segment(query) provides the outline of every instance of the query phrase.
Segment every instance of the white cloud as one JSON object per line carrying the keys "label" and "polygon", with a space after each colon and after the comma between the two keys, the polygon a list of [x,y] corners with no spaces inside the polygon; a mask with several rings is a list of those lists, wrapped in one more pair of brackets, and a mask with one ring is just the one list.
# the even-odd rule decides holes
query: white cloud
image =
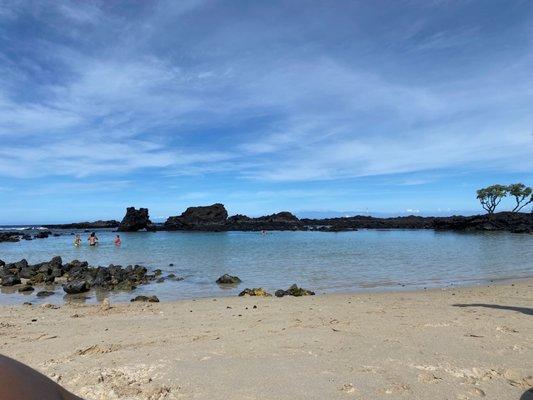
{"label": "white cloud", "polygon": [[[217,27],[207,32],[182,28],[177,22],[189,12],[204,10],[205,1],[160,2],[130,20],[106,11],[105,3],[56,2],[49,11],[43,2],[30,7],[25,2],[11,8],[0,2],[0,13],[11,18],[28,9],[60,32],[67,28],[72,41],[86,45],[93,39],[100,39],[91,51],[76,48],[71,42],[40,38],[31,43],[36,59],[25,60],[23,69],[4,54],[0,69],[0,88],[5,89],[0,98],[0,175],[18,177],[61,175],[74,177],[126,174],[137,169],[154,168],[166,176],[233,172],[235,176],[270,181],[301,181],[405,173],[444,168],[498,169],[512,171],[533,169],[531,158],[533,147],[530,131],[533,120],[527,109],[533,100],[532,60],[530,55],[508,62],[497,63],[483,76],[457,76],[444,81],[407,78],[370,67],[357,57],[346,59],[344,53],[329,53],[314,42],[299,46],[286,39],[288,33],[302,33],[302,28],[289,26],[264,33],[251,21]],[[446,49],[464,44],[480,32],[475,27],[433,33],[418,43],[419,50]],[[422,31],[418,28],[401,39],[408,43]],[[405,180],[404,185],[421,184],[420,180]],[[257,119],[267,121],[256,126],[247,121]],[[156,53],[150,49],[160,46],[165,50]],[[26,89],[36,95],[20,95]],[[27,81],[35,84],[28,90]],[[210,132],[203,138],[202,129]]]}

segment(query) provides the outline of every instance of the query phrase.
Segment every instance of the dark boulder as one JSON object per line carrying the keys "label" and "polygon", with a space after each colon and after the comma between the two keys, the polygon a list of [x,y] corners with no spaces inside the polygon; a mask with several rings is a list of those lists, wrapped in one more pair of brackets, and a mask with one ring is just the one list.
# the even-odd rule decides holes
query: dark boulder
{"label": "dark boulder", "polygon": [[179,277],[174,274],[170,273],[172,274],[170,274],[165,278],[167,279],[175,281],[181,281],[185,279],[183,277]]}
{"label": "dark boulder", "polygon": [[28,263],[26,259],[22,259],[22,260],[15,263],[13,263],[13,267],[20,271],[23,268],[28,267],[29,264]]}
{"label": "dark boulder", "polygon": [[17,242],[19,241],[21,236],[22,236],[20,232],[0,232],[0,242]]}
{"label": "dark boulder", "polygon": [[139,295],[129,301],[134,302],[159,302],[159,300],[156,295],[151,296],[147,296]]}
{"label": "dark boulder", "polygon": [[126,281],[122,281],[116,284],[114,287],[115,290],[127,291],[131,291],[135,289],[136,287],[134,283],[130,280],[124,280]]}
{"label": "dark boulder", "polygon": [[118,227],[118,231],[127,232],[132,232],[141,230],[154,231],[156,226],[152,223],[149,218],[149,213],[147,208],[141,208],[138,210],[133,207],[128,207],[126,213],[126,214]]}
{"label": "dark boulder", "polygon": [[31,285],[24,285],[18,289],[18,292],[22,292],[20,293],[27,292],[31,292],[35,290]]}
{"label": "dark boulder", "polygon": [[34,276],[30,278],[30,283],[33,284],[53,283],[55,281],[55,277],[54,276],[47,273],[41,272],[37,272]]}
{"label": "dark boulder", "polygon": [[37,273],[33,266],[27,266],[29,267],[22,268],[18,274],[20,278],[29,279],[31,279]]}
{"label": "dark boulder", "polygon": [[240,278],[236,276],[232,276],[228,274],[224,274],[216,280],[216,283],[221,284],[237,284],[242,282]]}
{"label": "dark boulder", "polygon": [[268,293],[262,288],[246,288],[241,292],[239,294],[240,297],[247,296],[270,297],[272,295]]}
{"label": "dark boulder", "polygon": [[5,275],[2,277],[2,281],[1,285],[4,286],[13,286],[19,284],[21,284],[21,281],[19,277],[15,275]]}
{"label": "dark boulder", "polygon": [[52,232],[48,230],[43,230],[45,231],[41,231],[34,235],[33,237],[37,239],[41,239],[48,238],[52,233]]}
{"label": "dark boulder", "polygon": [[63,290],[68,294],[76,294],[83,293],[89,291],[90,287],[87,281],[85,280],[74,280],[72,281],[66,282],[63,286]]}
{"label": "dark boulder", "polygon": [[52,295],[56,293],[52,291],[48,291],[44,290],[43,291],[39,291],[36,295],[38,297],[47,297]]}
{"label": "dark boulder", "polygon": [[315,292],[305,289],[299,287],[295,284],[292,284],[287,290],[283,290],[281,289],[276,291],[275,294],[276,297],[291,296],[298,297],[302,296],[315,295]]}
{"label": "dark boulder", "polygon": [[49,263],[49,265],[53,268],[61,268],[62,266],[62,258],[59,256],[54,256]]}

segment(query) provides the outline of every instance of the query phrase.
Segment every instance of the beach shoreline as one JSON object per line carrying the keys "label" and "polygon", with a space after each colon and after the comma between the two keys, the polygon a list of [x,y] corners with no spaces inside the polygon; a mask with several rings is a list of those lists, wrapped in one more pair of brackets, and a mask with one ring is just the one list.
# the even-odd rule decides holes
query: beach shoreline
{"label": "beach shoreline", "polygon": [[520,399],[533,385],[533,279],[523,279],[475,286],[415,291],[332,294],[294,298],[223,297],[153,303],[124,303],[97,305],[76,304],[23,306],[0,306],[0,353],[17,359],[41,371],[73,392],[89,400],[104,399],[376,399],[400,398],[411,399]]}

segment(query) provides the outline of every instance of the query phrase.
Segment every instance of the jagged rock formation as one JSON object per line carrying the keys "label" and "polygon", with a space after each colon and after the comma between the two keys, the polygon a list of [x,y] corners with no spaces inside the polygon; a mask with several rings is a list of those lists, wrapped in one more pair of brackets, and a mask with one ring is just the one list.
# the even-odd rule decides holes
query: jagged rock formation
{"label": "jagged rock formation", "polygon": [[228,214],[223,204],[218,203],[208,206],[189,207],[179,216],[169,217],[164,224],[164,230],[189,230],[212,231],[222,231],[227,230],[227,222]]}
{"label": "jagged rock formation", "polygon": [[436,218],[433,223],[433,228],[437,230],[477,231],[507,231],[517,233],[533,233],[533,213],[527,213],[499,212],[501,213],[470,216],[471,217],[457,216],[440,218]]}
{"label": "jagged rock formation", "polygon": [[208,206],[190,207],[183,213],[179,216],[169,217],[162,228],[165,230],[185,230],[208,231],[250,231],[273,230],[301,230],[305,228],[297,217],[288,212],[282,212],[257,218],[253,218],[243,215],[236,215],[228,218],[228,214],[223,204],[218,203]]}
{"label": "jagged rock formation", "polygon": [[325,230],[338,231],[364,229],[429,229],[433,227],[433,221],[437,218],[433,217],[423,217],[411,215],[412,216],[385,218],[379,218],[368,216],[359,216],[322,219],[302,219],[301,222],[308,227],[318,230]]}
{"label": "jagged rock formation", "polygon": [[367,216],[358,216],[342,218],[324,219],[302,219],[301,222],[310,229],[316,230],[339,231],[362,229],[426,229],[445,230],[468,231],[507,231],[517,233],[533,233],[533,214],[529,213],[522,213],[500,212],[500,213],[471,216],[467,217],[463,216],[441,217],[428,217],[412,216],[388,218],[378,218]]}
{"label": "jagged rock formation", "polygon": [[291,213],[286,211],[270,215],[256,218],[252,218],[242,215],[237,215],[233,216],[228,219],[228,230],[243,231],[279,230],[305,230],[304,224],[295,216]]}
{"label": "jagged rock formation", "polygon": [[126,214],[118,227],[118,231],[127,232],[132,232],[141,230],[154,231],[156,230],[155,225],[150,221],[149,216],[149,212],[147,208],[139,208],[139,211],[133,207],[128,207],[126,213]]}
{"label": "jagged rock formation", "polygon": [[315,292],[299,287],[295,284],[293,284],[286,290],[280,289],[275,292],[275,296],[277,297],[292,296],[297,297],[304,296],[315,295]]}

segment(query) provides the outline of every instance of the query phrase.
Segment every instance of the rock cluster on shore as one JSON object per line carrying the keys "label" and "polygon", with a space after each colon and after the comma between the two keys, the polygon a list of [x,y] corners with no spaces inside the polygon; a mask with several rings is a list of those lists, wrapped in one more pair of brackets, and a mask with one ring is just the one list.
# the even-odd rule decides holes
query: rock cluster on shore
{"label": "rock cluster on shore", "polygon": [[0,278],[2,286],[12,286],[24,283],[24,291],[31,291],[34,285],[61,283],[64,291],[68,294],[76,294],[86,292],[94,288],[106,290],[133,290],[139,285],[146,284],[157,279],[157,274],[149,274],[146,268],[139,265],[123,267],[118,265],[110,265],[106,267],[92,267],[85,261],[74,260],[63,265],[61,257],[57,256],[46,262],[31,265],[24,259],[18,262],[7,264],[0,260]]}

